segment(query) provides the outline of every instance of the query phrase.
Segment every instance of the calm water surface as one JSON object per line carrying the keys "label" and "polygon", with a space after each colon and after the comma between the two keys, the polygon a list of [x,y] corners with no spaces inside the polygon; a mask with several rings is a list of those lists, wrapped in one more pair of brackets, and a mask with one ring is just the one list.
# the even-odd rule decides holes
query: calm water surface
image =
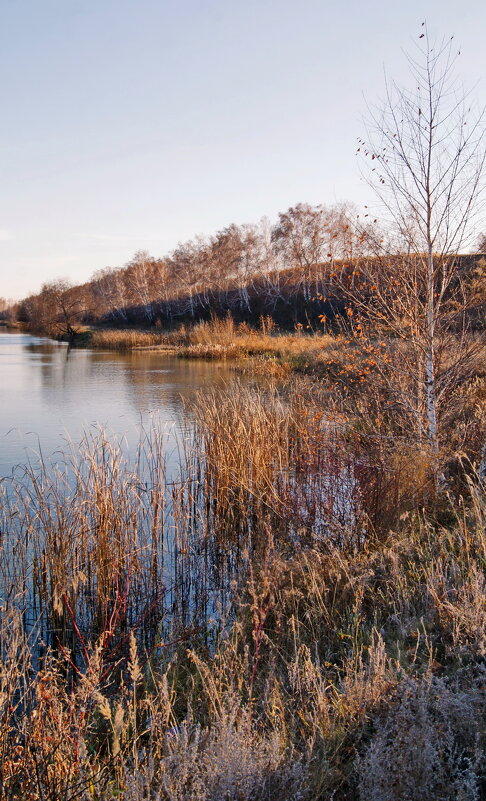
{"label": "calm water surface", "polygon": [[69,349],[66,344],[20,333],[0,332],[0,477],[9,476],[18,465],[38,462],[40,455],[49,463],[54,462],[67,443],[78,443],[84,434],[104,429],[111,438],[124,438],[130,451],[134,451],[143,431],[148,431],[154,425],[167,432],[167,459],[173,462],[177,460],[177,445],[190,423],[185,404],[200,390],[227,385],[236,379],[234,373],[223,365],[174,359],[152,352],[137,351],[127,354],[99,351]]}

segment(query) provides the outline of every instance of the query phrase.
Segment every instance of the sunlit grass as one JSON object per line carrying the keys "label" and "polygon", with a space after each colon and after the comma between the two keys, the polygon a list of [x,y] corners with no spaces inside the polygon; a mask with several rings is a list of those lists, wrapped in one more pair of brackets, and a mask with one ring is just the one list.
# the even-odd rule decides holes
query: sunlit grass
{"label": "sunlit grass", "polygon": [[130,350],[139,347],[147,347],[160,345],[162,339],[161,334],[147,331],[127,329],[126,330],[110,329],[95,329],[90,332],[89,346],[96,349]]}

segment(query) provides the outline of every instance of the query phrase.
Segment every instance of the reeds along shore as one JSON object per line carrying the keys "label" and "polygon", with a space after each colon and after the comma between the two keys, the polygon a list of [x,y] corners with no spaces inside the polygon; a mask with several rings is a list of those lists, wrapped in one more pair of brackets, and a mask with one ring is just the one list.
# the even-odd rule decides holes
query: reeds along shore
{"label": "reeds along shore", "polygon": [[252,328],[245,323],[237,324],[230,315],[221,319],[215,318],[207,322],[200,322],[191,326],[181,325],[175,330],[166,332],[140,329],[88,329],[78,334],[78,343],[93,348],[127,351],[135,349],[152,348],[163,351],[168,350],[181,357],[188,358],[217,359],[240,359],[250,356],[272,357],[282,361],[316,356],[320,352],[337,344],[339,340],[326,335],[320,330],[311,335],[305,336],[302,325],[291,333],[278,332],[271,317],[262,317],[257,328]]}
{"label": "reeds along shore", "polygon": [[285,390],[242,388],[198,396],[191,412],[195,428],[181,447],[181,472],[169,475],[163,456],[163,435],[155,431],[141,440],[137,459],[129,460],[122,448],[102,436],[90,438],[55,471],[27,469],[1,484],[0,799],[165,799],[172,801],[264,799],[479,799],[484,797],[485,567],[485,496],[471,462],[457,460],[455,482],[439,494],[429,471],[430,454],[398,439],[370,435],[306,383]]}

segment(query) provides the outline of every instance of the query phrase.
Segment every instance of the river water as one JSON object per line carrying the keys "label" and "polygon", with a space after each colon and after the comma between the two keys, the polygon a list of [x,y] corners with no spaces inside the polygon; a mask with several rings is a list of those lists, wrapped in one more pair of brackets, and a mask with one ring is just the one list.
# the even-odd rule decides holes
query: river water
{"label": "river water", "polygon": [[139,351],[123,354],[111,351],[97,351],[70,349],[66,344],[17,332],[0,332],[0,478],[8,476],[19,466],[29,463],[35,466],[42,457],[47,464],[55,462],[58,455],[75,445],[87,434],[104,430],[108,437],[124,442],[129,451],[134,452],[141,436],[154,426],[166,433],[166,459],[175,467],[180,440],[191,426],[187,405],[199,390],[226,386],[236,380],[235,373],[223,364],[184,360],[168,357],[155,352]]}

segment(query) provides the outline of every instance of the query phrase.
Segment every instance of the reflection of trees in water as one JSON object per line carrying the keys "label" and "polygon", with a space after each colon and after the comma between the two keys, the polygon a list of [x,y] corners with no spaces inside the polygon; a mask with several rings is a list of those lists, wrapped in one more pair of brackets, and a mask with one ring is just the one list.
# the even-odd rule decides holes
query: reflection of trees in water
{"label": "reflection of trees in water", "polygon": [[[24,337],[17,342],[19,358],[28,392],[24,392],[22,419],[17,421],[15,409],[13,415],[16,425],[27,425],[39,436],[48,457],[66,436],[77,443],[88,428],[99,426],[115,437],[126,437],[135,453],[139,438],[154,425],[172,432],[167,449],[174,467],[178,458],[174,435],[192,424],[188,408],[197,391],[226,387],[234,381],[235,373],[225,365],[206,362],[171,359],[154,352],[140,352],[124,353],[71,349],[65,344],[43,339]],[[15,464],[23,458],[19,452]]]}
{"label": "reflection of trees in water", "polygon": [[132,354],[126,361],[126,370],[127,386],[132,404],[139,412],[152,411],[164,409],[184,421],[186,405],[199,390],[226,386],[234,380],[234,373],[225,366],[208,363],[168,358],[153,354]]}
{"label": "reflection of trees in water", "polygon": [[78,392],[81,400],[84,394],[92,388],[94,375],[93,367],[90,356],[87,352],[79,351],[73,351],[66,347],[64,354],[60,357],[53,360],[50,365],[43,366],[43,375],[45,372],[46,384],[47,387],[56,388],[63,388],[68,394],[73,395],[75,399]]}
{"label": "reflection of trees in water", "polygon": [[[199,390],[210,387],[226,386],[234,380],[234,374],[226,366],[209,363],[166,358],[154,353],[138,353],[124,354],[73,349],[64,344],[45,339],[29,339],[21,345],[28,358],[29,368],[39,371],[43,393],[43,400],[50,404],[69,403],[74,405],[95,402],[97,395],[109,394],[114,416],[120,405],[124,406],[124,399],[139,413],[167,410],[173,415],[184,416],[185,403]],[[58,390],[67,390],[61,397],[55,396]]]}

